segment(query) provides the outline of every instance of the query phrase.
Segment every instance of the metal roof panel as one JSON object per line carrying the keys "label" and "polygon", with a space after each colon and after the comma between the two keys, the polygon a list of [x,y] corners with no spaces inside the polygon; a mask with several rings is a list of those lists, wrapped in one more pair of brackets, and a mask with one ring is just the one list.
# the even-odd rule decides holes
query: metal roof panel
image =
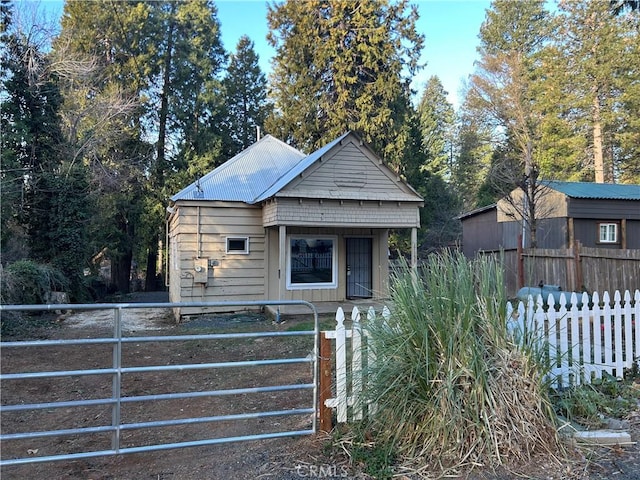
{"label": "metal roof panel", "polygon": [[627,200],[640,200],[640,185],[581,182],[543,181],[542,184],[546,185],[550,188],[566,195],[571,198],[594,199]]}
{"label": "metal roof panel", "polygon": [[260,140],[238,154],[171,197],[171,201],[184,200],[200,200],[241,201],[247,203],[255,203],[254,199],[275,184],[293,168],[305,157],[303,153],[270,135],[266,135]]}

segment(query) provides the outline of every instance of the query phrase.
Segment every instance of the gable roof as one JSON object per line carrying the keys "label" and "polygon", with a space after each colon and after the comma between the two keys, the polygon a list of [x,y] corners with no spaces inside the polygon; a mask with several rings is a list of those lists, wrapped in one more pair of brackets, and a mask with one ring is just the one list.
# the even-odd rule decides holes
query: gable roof
{"label": "gable roof", "polygon": [[171,197],[171,201],[184,200],[204,200],[237,201],[249,203],[255,203],[255,199],[279,180],[305,157],[303,153],[270,135],[266,135],[257,142],[252,145]]}
{"label": "gable roof", "polygon": [[614,184],[601,183],[581,182],[543,181],[541,183],[571,198],[588,199],[619,200],[640,200],[640,185]]}
{"label": "gable roof", "polygon": [[[259,203],[281,192],[304,172],[309,169],[325,155],[350,135],[358,138],[355,134],[348,132],[307,156],[301,152],[270,135],[266,136],[229,160],[171,197],[171,201],[185,200],[238,201],[250,204]],[[411,193],[400,192],[390,200],[422,202],[422,198],[408,185],[403,183]]]}
{"label": "gable roof", "polygon": [[273,185],[255,200],[257,202],[267,199],[277,193],[294,179],[317,161],[323,155],[349,135],[349,131],[338,138],[321,148],[306,157],[280,178],[280,180]]}

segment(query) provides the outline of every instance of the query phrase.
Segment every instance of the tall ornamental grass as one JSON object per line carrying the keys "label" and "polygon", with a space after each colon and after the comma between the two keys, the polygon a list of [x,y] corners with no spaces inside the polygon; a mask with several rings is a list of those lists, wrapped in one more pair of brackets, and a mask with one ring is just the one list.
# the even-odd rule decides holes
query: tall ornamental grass
{"label": "tall ornamental grass", "polygon": [[417,272],[403,264],[394,272],[391,285],[392,315],[388,322],[379,319],[370,327],[370,345],[377,359],[369,372],[372,383],[370,391],[378,407],[368,427],[379,442],[392,446],[405,462],[445,469],[469,466],[507,464],[517,460],[526,461],[539,452],[557,452],[559,446],[554,424],[554,413],[535,359],[509,339],[506,327],[506,300],[503,276],[496,262],[486,259],[471,261],[458,254],[432,255]]}

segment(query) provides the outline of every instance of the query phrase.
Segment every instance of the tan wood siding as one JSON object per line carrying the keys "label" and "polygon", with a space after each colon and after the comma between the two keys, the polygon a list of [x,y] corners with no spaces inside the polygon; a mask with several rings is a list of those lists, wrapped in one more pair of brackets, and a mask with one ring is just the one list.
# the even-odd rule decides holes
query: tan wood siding
{"label": "tan wood siding", "polygon": [[[565,195],[554,190],[543,188],[539,194],[536,207],[536,216],[539,218],[551,218],[566,217],[568,214],[567,199]],[[504,199],[500,199],[497,203],[497,222],[505,222],[519,220],[521,216],[522,206],[516,211],[512,205]],[[515,190],[511,195],[518,206],[523,204],[523,192],[520,190]]]}
{"label": "tan wood siding", "polygon": [[358,191],[365,190],[377,192],[395,192],[399,189],[397,185],[381,168],[381,164],[370,160],[354,143],[350,142],[328,159],[319,163],[315,169],[295,184],[284,190],[293,190],[301,192],[309,190],[353,190]]}
{"label": "tan wood siding", "polygon": [[345,145],[335,147],[306,171],[279,192],[277,197],[334,198],[347,199],[421,201],[420,197],[393,172],[365,147],[358,145],[352,141],[345,140]]}
{"label": "tan wood siding", "polygon": [[[196,301],[251,301],[263,299],[265,294],[265,242],[261,208],[238,203],[217,202],[220,206],[176,205],[170,224],[170,241],[176,243],[176,247],[171,250],[174,258],[171,259],[171,300],[183,302]],[[249,237],[249,254],[226,253],[226,240],[227,236],[236,237]],[[206,283],[196,281],[195,263],[198,258],[206,259],[208,264]],[[187,308],[181,310],[180,315],[186,315],[213,310]]]}
{"label": "tan wood siding", "polygon": [[[372,288],[376,298],[385,297],[388,292],[389,275],[388,270],[388,230],[384,229],[362,228],[348,228],[340,229],[324,227],[287,227],[287,236],[294,235],[302,235],[319,236],[328,235],[337,236],[338,284],[336,288],[330,289],[301,289],[289,290],[285,288],[282,291],[282,300],[302,300],[311,302],[346,301],[346,262],[345,237],[365,237],[372,238]],[[268,261],[276,265],[279,254],[278,247],[278,228],[271,228],[267,230],[268,242]],[[277,268],[271,268],[267,283],[267,292],[268,298],[276,300],[279,294]],[[283,277],[287,272],[282,272]],[[287,311],[283,307],[282,311]]]}
{"label": "tan wood siding", "polygon": [[361,227],[366,226],[376,228],[404,228],[419,227],[419,210],[415,204],[407,204],[392,202],[365,202],[328,200],[324,201],[308,199],[301,200],[281,198],[266,204],[263,211],[263,225],[270,226],[281,224],[292,225],[326,225],[346,227]]}

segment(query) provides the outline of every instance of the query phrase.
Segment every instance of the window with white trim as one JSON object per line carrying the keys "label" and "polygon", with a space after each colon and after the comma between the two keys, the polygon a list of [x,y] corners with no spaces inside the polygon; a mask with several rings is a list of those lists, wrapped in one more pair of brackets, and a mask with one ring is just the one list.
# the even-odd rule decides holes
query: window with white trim
{"label": "window with white trim", "polygon": [[288,241],[287,274],[287,288],[292,289],[337,288],[337,254],[336,250],[337,238],[330,236],[317,237],[299,236],[291,236]]}
{"label": "window with white trim", "polygon": [[599,243],[618,243],[618,223],[599,223]]}
{"label": "window with white trim", "polygon": [[249,237],[226,237],[226,253],[231,254],[249,254]]}

